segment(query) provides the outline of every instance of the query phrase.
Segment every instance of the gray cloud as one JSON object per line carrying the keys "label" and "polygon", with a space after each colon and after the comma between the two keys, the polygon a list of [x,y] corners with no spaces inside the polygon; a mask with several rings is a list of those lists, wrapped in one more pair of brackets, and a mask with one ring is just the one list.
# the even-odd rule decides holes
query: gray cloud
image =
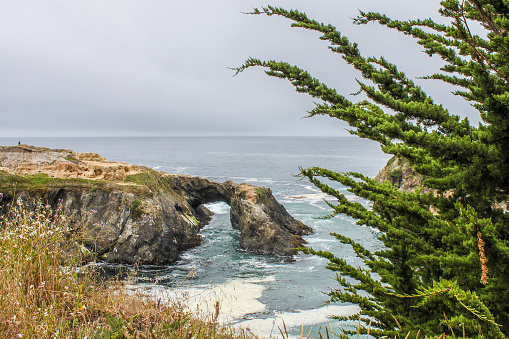
{"label": "gray cloud", "polygon": [[[84,135],[344,135],[345,124],[325,118],[301,119],[313,106],[312,98],[296,93],[287,82],[267,77],[261,69],[251,69],[234,78],[230,67],[238,66],[250,56],[265,59],[285,60],[300,65],[325,82],[348,94],[358,90],[354,79],[360,75],[327,49],[327,44],[319,40],[317,33],[289,27],[290,22],[281,18],[245,15],[241,13],[266,4],[250,0],[203,1],[110,0],[38,1],[4,1],[0,6],[0,132],[2,136]],[[270,3],[278,6],[301,9],[317,20],[334,24],[348,36],[359,41],[362,51],[369,55],[385,55],[399,64],[402,70],[415,77],[434,72],[438,69],[441,61],[424,55],[412,39],[375,25],[353,27],[350,18],[357,14],[357,9],[381,11],[398,18],[435,16],[439,1],[393,0],[332,1],[278,0]],[[455,112],[471,112],[468,105],[454,98],[437,83],[423,82],[422,86],[443,101]]]}

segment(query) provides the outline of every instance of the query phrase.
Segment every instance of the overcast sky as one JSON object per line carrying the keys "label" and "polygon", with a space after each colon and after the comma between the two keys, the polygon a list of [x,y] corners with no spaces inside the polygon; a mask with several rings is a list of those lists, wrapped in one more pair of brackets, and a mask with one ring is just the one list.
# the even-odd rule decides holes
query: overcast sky
{"label": "overcast sky", "polygon": [[[255,135],[346,135],[344,123],[324,117],[301,119],[314,105],[311,97],[296,92],[288,82],[266,76],[261,68],[252,68],[236,77],[228,67],[239,67],[248,57],[282,60],[298,65],[344,94],[356,92],[358,88],[354,78],[361,76],[338,56],[328,51],[328,44],[318,39],[318,33],[290,27],[291,22],[281,17],[252,16],[241,13],[269,4],[303,11],[316,20],[333,24],[348,37],[359,42],[359,46],[365,55],[385,56],[413,78],[437,71],[441,63],[440,59],[426,56],[413,39],[376,25],[354,26],[350,21],[359,11],[379,11],[399,19],[437,17],[439,0],[278,0],[267,2],[252,0],[40,0],[18,0],[0,2],[0,136],[110,136]],[[450,94],[451,89],[432,81],[417,81],[438,101],[460,115],[473,114],[468,105]]]}

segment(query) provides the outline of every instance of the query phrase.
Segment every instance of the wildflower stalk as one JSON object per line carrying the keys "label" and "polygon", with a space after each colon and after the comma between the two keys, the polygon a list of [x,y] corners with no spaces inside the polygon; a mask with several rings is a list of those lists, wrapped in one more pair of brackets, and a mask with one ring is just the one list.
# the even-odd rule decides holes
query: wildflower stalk
{"label": "wildflower stalk", "polygon": [[18,199],[2,214],[2,195],[0,196],[0,338],[128,338],[189,338],[188,333],[199,333],[201,338],[247,338],[245,332],[236,332],[230,328],[198,319],[185,311],[183,306],[177,300],[167,304],[161,304],[139,294],[127,293],[123,281],[102,281],[93,266],[85,265],[87,259],[78,246],[81,242],[81,234],[86,225],[82,222],[73,222],[59,209],[55,210],[36,202],[26,202]]}

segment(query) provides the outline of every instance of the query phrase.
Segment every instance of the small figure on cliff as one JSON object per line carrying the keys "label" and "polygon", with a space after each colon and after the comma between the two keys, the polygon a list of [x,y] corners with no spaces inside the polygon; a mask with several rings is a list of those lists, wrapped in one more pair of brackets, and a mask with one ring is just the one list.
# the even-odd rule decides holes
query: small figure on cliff
{"label": "small figure on cliff", "polygon": [[19,142],[18,140],[18,146],[22,145],[21,144],[20,140]]}

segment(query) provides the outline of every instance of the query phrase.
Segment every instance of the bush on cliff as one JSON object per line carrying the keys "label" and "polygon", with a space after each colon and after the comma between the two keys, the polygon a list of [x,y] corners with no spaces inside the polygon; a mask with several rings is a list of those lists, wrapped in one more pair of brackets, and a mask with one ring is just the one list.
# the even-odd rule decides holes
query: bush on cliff
{"label": "bush on cliff", "polygon": [[[349,122],[352,134],[379,142],[384,152],[408,159],[419,174],[426,178],[423,183],[428,192],[403,193],[387,182],[380,184],[359,173],[339,173],[321,168],[304,169],[301,173],[324,192],[338,198],[338,205],[331,204],[332,216],[343,213],[357,219],[357,223],[381,230],[379,238],[386,247],[376,252],[369,251],[360,244],[340,234],[332,234],[341,242],[349,245],[365,265],[358,268],[329,252],[305,250],[329,259],[328,268],[337,272],[338,288],[329,292],[330,300],[357,303],[361,309],[360,314],[339,320],[358,319],[372,325],[371,334],[378,337],[412,331],[431,337],[445,333],[449,336],[504,338],[509,335],[509,215],[503,208],[509,192],[509,3],[504,0],[446,0],[441,2],[440,15],[451,20],[449,24],[441,24],[431,19],[398,21],[378,13],[361,13],[353,22],[357,24],[376,23],[414,37],[428,55],[439,55],[445,63],[440,72],[424,77],[457,86],[456,95],[472,103],[484,123],[474,126],[437,103],[393,64],[386,59],[363,56],[357,46],[332,26],[309,19],[305,13],[273,7],[255,9],[253,13],[284,17],[293,21],[292,26],[321,32],[320,39],[330,42],[329,48],[360,72],[365,81],[359,81],[360,89],[370,100],[352,102],[302,69],[284,62],[249,59],[237,69],[237,73],[253,66],[265,67],[268,75],[288,80],[297,90],[322,100],[308,115],[325,115]],[[351,192],[370,201],[372,209],[348,200],[336,187],[335,182],[347,186]],[[481,35],[474,34],[470,28],[475,25],[485,30]]]}

